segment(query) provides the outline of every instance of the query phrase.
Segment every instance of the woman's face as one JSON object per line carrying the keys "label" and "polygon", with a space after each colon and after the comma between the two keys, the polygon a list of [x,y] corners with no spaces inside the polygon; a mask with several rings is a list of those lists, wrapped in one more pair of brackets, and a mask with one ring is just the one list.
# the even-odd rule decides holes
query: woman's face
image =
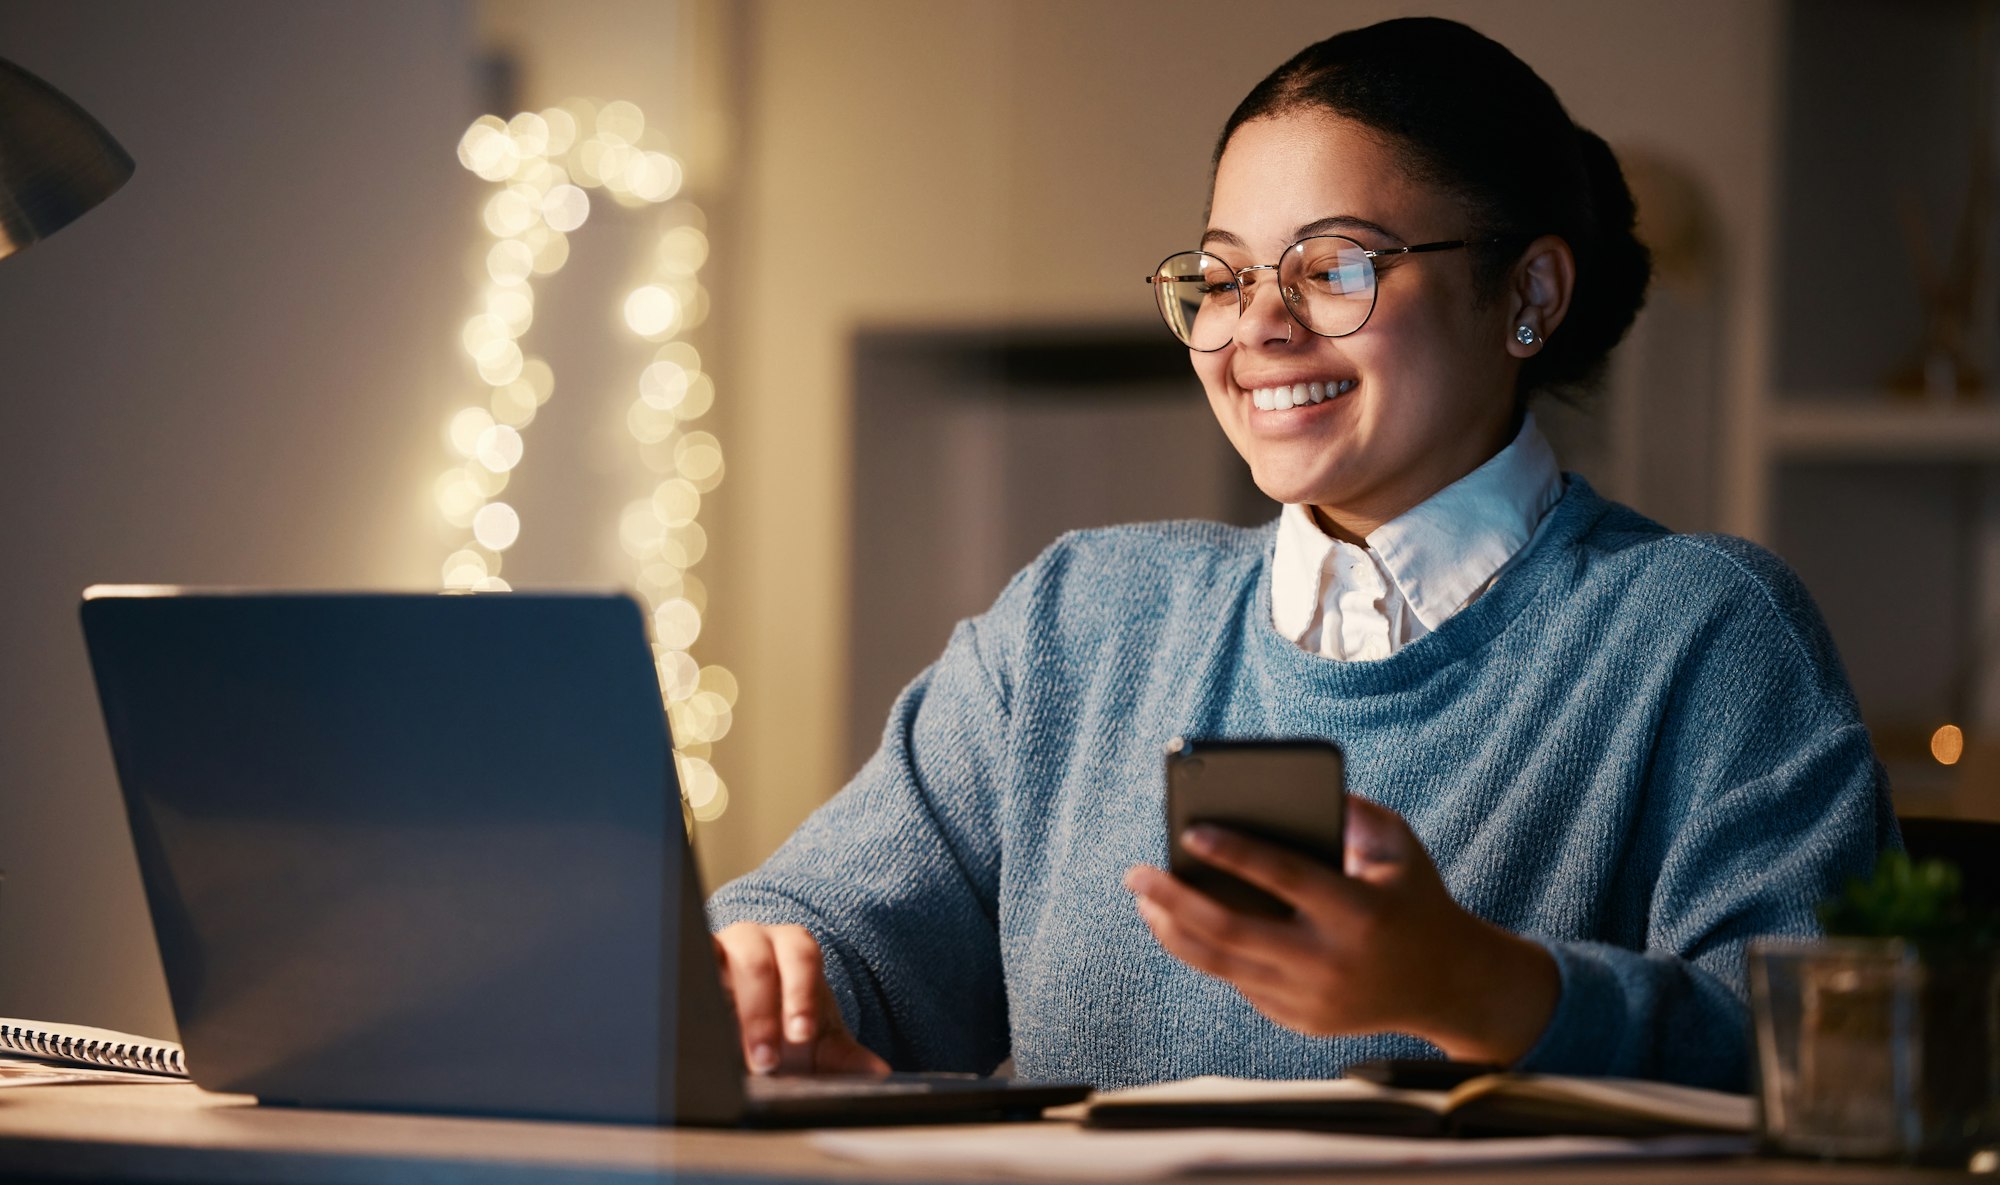
{"label": "woman's face", "polygon": [[[1509,353],[1508,301],[1477,302],[1468,252],[1454,250],[1379,260],[1377,301],[1364,328],[1341,338],[1322,338],[1297,323],[1283,305],[1272,271],[1250,273],[1249,301],[1231,343],[1212,353],[1190,352],[1215,415],[1264,492],[1280,502],[1315,504],[1340,527],[1361,537],[1472,470],[1506,444],[1512,427],[1517,362]],[[1371,250],[1466,237],[1471,227],[1458,201],[1407,176],[1393,151],[1368,128],[1319,110],[1251,120],[1236,130],[1219,161],[1204,249],[1235,268],[1276,263],[1291,243],[1316,232],[1347,235]],[[1259,410],[1253,391],[1298,383],[1323,384],[1330,397],[1315,405]]]}

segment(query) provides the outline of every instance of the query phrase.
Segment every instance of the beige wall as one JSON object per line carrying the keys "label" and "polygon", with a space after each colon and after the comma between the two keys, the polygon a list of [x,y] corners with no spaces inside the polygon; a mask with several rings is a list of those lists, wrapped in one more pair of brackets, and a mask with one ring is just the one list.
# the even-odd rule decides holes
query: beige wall
{"label": "beige wall", "polygon": [[77,593],[92,581],[435,588],[441,552],[429,487],[443,461],[437,427],[461,380],[452,347],[468,291],[458,269],[478,195],[450,149],[474,111],[471,19],[462,3],[297,5],[187,0],[174,4],[17,0],[0,6],[0,52],[62,88],[106,124],[138,161],[136,176],[101,208],[0,266],[0,555],[7,567],[0,594],[0,830],[0,1013],[170,1035],[174,1030],[76,616]]}
{"label": "beige wall", "polygon": [[[857,325],[1150,318],[1140,275],[1197,233],[1213,136],[1241,94],[1292,52],[1332,31],[1415,10],[1410,4],[1284,0],[1219,4],[1190,0],[846,0],[763,0],[741,17],[742,156],[723,265],[733,274],[721,352],[733,494],[721,527],[732,551],[716,577],[731,606],[716,642],[743,676],[737,728],[718,755],[734,790],[731,811],[705,835],[712,876],[752,866],[846,778],[842,708],[849,480],[847,339]],[[1648,4],[1594,0],[1428,2],[1420,11],[1463,19],[1507,43],[1548,78],[1578,120],[1620,145],[1642,145],[1683,164],[1706,184],[1724,227],[1733,289],[1761,284],[1754,229],[1763,225],[1769,184],[1779,15],[1773,0]],[[1745,342],[1726,342],[1727,371],[1746,382],[1761,363]],[[838,281],[800,282],[809,265],[829,263]]]}

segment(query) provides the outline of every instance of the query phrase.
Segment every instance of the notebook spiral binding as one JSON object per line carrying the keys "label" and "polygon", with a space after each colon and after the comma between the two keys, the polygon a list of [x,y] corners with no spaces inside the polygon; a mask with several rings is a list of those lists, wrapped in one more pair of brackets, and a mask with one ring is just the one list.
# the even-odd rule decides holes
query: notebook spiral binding
{"label": "notebook spiral binding", "polygon": [[182,1076],[188,1075],[182,1050],[135,1042],[127,1043],[59,1034],[14,1023],[0,1022],[0,1050],[41,1058],[52,1058],[116,1069]]}

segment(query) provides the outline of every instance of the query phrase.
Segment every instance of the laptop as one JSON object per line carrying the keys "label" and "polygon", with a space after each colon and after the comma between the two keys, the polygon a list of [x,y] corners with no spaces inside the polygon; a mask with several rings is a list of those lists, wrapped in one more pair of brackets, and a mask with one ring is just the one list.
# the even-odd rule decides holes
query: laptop
{"label": "laptop", "polygon": [[641,606],[620,593],[322,594],[95,586],[84,593],[82,621],[174,1012],[195,1082],[281,1104],[709,1125],[795,1125],[1025,1117],[1085,1097],[1088,1087],[954,1075],[854,1079],[764,1078],[744,1074],[734,1016],[721,987],[680,798],[670,738]]}

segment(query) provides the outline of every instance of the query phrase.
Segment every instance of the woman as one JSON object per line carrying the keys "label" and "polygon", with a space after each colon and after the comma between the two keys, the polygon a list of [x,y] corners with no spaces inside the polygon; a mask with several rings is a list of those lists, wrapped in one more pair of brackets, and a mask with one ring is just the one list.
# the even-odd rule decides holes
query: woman
{"label": "woman", "polygon": [[[1886,789],[1830,641],[1803,588],[1775,557],[1733,538],[1675,535],[1562,476],[1524,404],[1530,393],[1592,380],[1642,303],[1649,266],[1617,162],[1522,61],[1465,25],[1395,20],[1312,45],[1252,90],[1223,129],[1202,250],[1169,259],[1152,281],[1224,431],[1284,513],[1264,531],[1183,522],[1082,532],[1056,542],[902,694],[874,759],[761,868],[720,890],[709,906],[753,1070],[991,1069],[1011,1054],[1020,1075],[1117,1085],[1190,1075],[1331,1076],[1364,1057],[1447,1055],[1553,1072],[1640,1076],[1737,1089],[1747,1081],[1743,946],[1753,934],[1813,932],[1812,904],[1895,840]],[[1235,834],[1190,834],[1191,848],[1296,906],[1287,922],[1236,915],[1162,871],[1161,749],[1173,737],[1328,737],[1345,749],[1351,794],[1344,875]]]}

